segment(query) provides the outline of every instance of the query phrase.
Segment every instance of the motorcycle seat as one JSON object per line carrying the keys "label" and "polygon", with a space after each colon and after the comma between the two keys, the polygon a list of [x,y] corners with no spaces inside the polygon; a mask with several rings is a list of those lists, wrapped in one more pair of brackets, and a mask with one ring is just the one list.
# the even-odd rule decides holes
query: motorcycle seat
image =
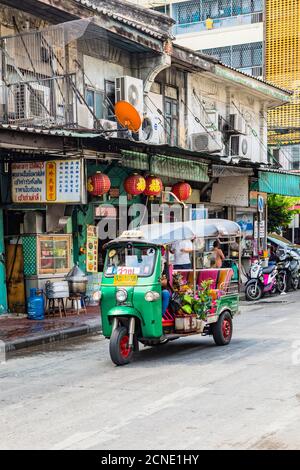
{"label": "motorcycle seat", "polygon": [[266,267],[263,268],[263,274],[269,274],[273,271],[275,266],[273,265]]}

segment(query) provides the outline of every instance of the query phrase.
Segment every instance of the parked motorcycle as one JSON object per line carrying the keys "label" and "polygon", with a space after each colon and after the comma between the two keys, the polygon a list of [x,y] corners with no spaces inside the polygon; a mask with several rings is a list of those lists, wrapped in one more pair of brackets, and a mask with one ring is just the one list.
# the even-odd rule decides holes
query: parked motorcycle
{"label": "parked motorcycle", "polygon": [[278,271],[276,265],[272,265],[267,267],[262,267],[261,261],[255,261],[251,266],[250,271],[248,275],[248,279],[245,286],[245,295],[247,300],[251,301],[258,300],[266,293],[275,294],[277,290],[277,277]]}
{"label": "parked motorcycle", "polygon": [[285,292],[291,290],[297,290],[299,283],[299,273],[300,259],[298,255],[292,251],[281,248],[278,251],[278,261],[277,265],[278,269],[277,288],[280,293]]}

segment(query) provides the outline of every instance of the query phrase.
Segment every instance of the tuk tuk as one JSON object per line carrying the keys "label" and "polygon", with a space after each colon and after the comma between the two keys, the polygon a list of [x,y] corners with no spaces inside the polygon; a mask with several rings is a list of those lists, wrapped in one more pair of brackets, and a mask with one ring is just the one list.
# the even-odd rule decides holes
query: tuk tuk
{"label": "tuk tuk", "polygon": [[[216,344],[222,346],[230,343],[233,329],[232,318],[238,312],[240,259],[240,226],[234,222],[220,219],[210,219],[176,223],[144,225],[135,230],[125,231],[116,239],[106,244],[106,256],[101,286],[101,311],[103,334],[110,342],[110,356],[115,365],[124,365],[130,363],[134,354],[139,348],[139,343],[149,346],[157,346],[182,337],[193,335],[212,335]],[[172,259],[172,251],[174,244],[187,239],[192,246],[191,269],[175,270]],[[212,242],[216,239],[220,240],[225,257],[221,268],[211,267],[210,255]],[[167,278],[168,289],[170,290],[170,306],[162,313],[163,278]]]}

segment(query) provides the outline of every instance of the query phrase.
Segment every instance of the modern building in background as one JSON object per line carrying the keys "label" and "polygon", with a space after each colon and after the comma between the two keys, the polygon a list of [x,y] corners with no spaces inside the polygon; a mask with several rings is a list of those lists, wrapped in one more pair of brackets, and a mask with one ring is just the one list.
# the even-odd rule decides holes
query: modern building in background
{"label": "modern building in background", "polygon": [[276,148],[284,148],[285,152],[289,156],[292,170],[300,170],[300,0],[267,0],[265,14],[265,75],[267,80],[279,86],[293,91],[293,95],[290,103],[269,112],[269,144]]}
{"label": "modern building in background", "polygon": [[300,31],[300,0],[149,0],[137,0],[138,3],[170,16],[174,19],[175,23],[173,31],[178,44],[213,56],[225,64],[256,77],[263,77],[268,81],[286,89],[293,91],[293,98],[291,103],[277,108],[268,114],[270,159],[289,170],[300,170]]}
{"label": "modern building in background", "polygon": [[169,0],[158,0],[146,1],[140,0],[140,4],[147,4],[148,7],[169,15],[175,20],[174,33],[177,43],[183,46],[215,56],[225,64],[260,78],[263,74],[263,46],[264,30],[263,23],[264,15],[263,11],[264,7],[263,0]]}

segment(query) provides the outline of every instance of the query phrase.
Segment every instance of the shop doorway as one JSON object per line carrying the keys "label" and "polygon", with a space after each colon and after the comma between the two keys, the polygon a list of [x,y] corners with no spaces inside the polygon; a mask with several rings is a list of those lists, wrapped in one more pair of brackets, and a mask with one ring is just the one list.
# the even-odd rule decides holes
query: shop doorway
{"label": "shop doorway", "polygon": [[22,244],[22,240],[20,234],[20,229],[24,221],[24,212],[20,211],[4,211],[4,232],[5,244],[6,266],[6,276],[7,292],[8,308],[11,313],[26,313],[25,279],[24,278],[24,261]]}

